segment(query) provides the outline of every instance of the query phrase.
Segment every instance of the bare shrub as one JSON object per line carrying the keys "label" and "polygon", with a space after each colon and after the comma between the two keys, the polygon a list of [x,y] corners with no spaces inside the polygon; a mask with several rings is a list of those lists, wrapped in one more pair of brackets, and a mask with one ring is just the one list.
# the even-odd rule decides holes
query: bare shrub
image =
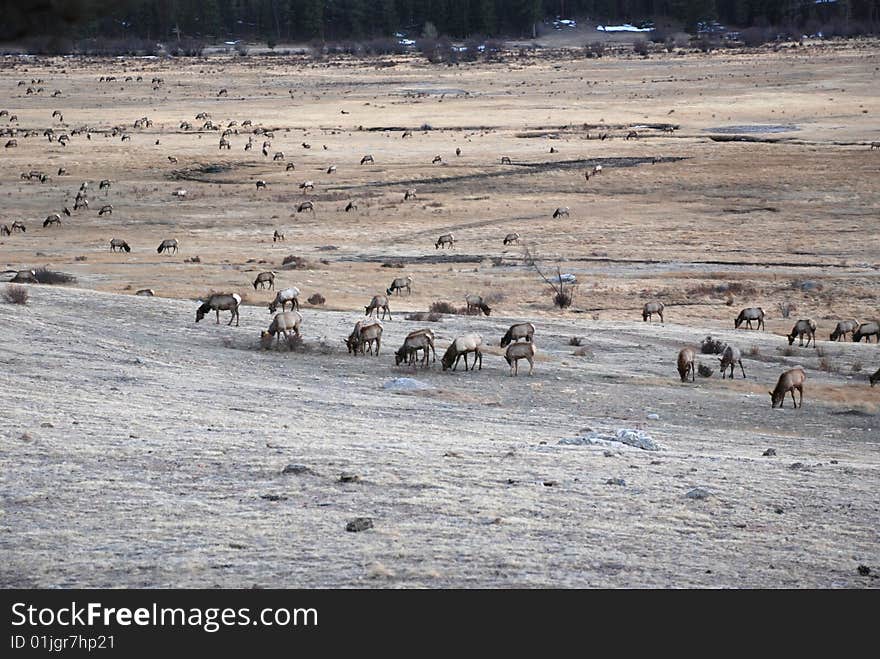
{"label": "bare shrub", "polygon": [[462,313],[462,310],[445,301],[434,301],[429,307],[429,312],[440,314],[458,314]]}
{"label": "bare shrub", "polygon": [[311,265],[306,258],[294,255],[287,255],[282,262],[282,267],[285,269],[310,269]]}
{"label": "bare shrub", "polygon": [[791,313],[797,310],[797,308],[795,304],[788,300],[785,300],[777,305],[778,308],[783,318],[786,319],[790,317]]}
{"label": "bare shrub", "polygon": [[590,43],[585,46],[587,58],[601,58],[605,53],[605,44],[599,41],[595,41]]}
{"label": "bare shrub", "polygon": [[307,302],[312,305],[316,306],[325,304],[326,298],[321,294],[316,292],[307,299]]}
{"label": "bare shrub", "polygon": [[851,368],[852,372],[860,372],[863,368],[863,364],[861,361],[857,360],[852,364]]}
{"label": "bare shrub", "polygon": [[797,354],[797,350],[792,346],[787,346],[782,350],[782,354],[785,356],[793,356]]}
{"label": "bare shrub", "polygon": [[698,375],[705,378],[711,377],[713,373],[713,369],[706,365],[699,362],[697,371]]}
{"label": "bare shrub", "polygon": [[647,57],[649,53],[649,49],[648,42],[643,39],[638,39],[633,44],[633,51],[634,53],[643,57]]}
{"label": "bare shrub", "polygon": [[819,369],[826,372],[830,372],[835,370],[831,361],[829,357],[822,357],[819,361]]}
{"label": "bare shrub", "polygon": [[405,316],[405,320],[409,320],[423,322],[439,322],[441,319],[441,314],[437,313],[427,312],[415,312]]}
{"label": "bare shrub", "polygon": [[73,276],[68,274],[50,270],[44,267],[35,269],[35,276],[38,283],[45,284],[61,284],[74,283],[77,279]]}
{"label": "bare shrub", "polygon": [[761,354],[759,346],[755,345],[754,345],[750,347],[748,354],[754,357],[757,356]]}
{"label": "bare shrub", "polygon": [[29,290],[24,286],[13,284],[6,285],[4,292],[4,298],[8,303],[24,305],[29,301]]}
{"label": "bare shrub", "polygon": [[574,336],[570,337],[568,345],[571,346],[581,346],[582,344],[582,338],[577,336]]}
{"label": "bare shrub", "polygon": [[74,258],[74,260],[77,262],[87,261],[87,256],[83,255],[79,255]]}
{"label": "bare shrub", "polygon": [[553,298],[554,304],[557,308],[564,309],[570,307],[572,303],[572,293],[569,291],[560,291],[555,294]]}
{"label": "bare shrub", "polygon": [[720,340],[714,339],[710,336],[707,336],[701,343],[701,353],[706,354],[722,354],[726,345]]}

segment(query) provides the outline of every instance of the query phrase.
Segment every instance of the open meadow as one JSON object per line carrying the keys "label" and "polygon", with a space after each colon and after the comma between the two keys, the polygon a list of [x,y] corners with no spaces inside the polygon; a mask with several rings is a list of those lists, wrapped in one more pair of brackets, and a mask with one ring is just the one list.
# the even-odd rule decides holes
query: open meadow
{"label": "open meadow", "polygon": [[[0,301],[0,587],[877,587],[880,568],[880,390],[867,380],[880,366],[880,345],[828,340],[839,319],[880,319],[880,42],[852,41],[787,48],[586,58],[583,51],[510,51],[496,61],[437,67],[416,56],[373,58],[215,55],[203,58],[1,58],[0,76],[0,224],[23,222],[27,230],[0,236],[2,271],[48,267],[76,278],[69,286],[27,284],[28,304]],[[303,342],[294,350],[259,349],[274,292],[252,286],[263,271],[275,271],[275,288],[300,288]],[[379,356],[349,354],[343,341],[373,296],[410,274],[412,294],[392,295]],[[518,320],[535,324],[536,366],[511,378],[499,339]],[[482,370],[442,372],[440,358],[452,339],[469,331],[484,337]],[[394,353],[409,331],[432,327],[439,355],[429,369],[395,365]],[[803,408],[771,409],[769,393],[783,370],[805,369]],[[746,377],[722,380],[717,355],[699,353],[707,335],[740,348]],[[241,295],[240,326],[227,326],[228,311],[195,323],[195,310],[211,291]],[[492,314],[406,319],[440,301],[462,310],[466,294],[482,295]],[[572,305],[560,311],[537,269],[576,276]],[[713,375],[682,383],[676,371],[676,355],[690,345]],[[786,336],[800,317],[817,323],[817,347],[790,346]],[[766,330],[734,329],[734,317],[746,306],[765,310]],[[663,302],[665,322],[641,320],[645,302]],[[613,439],[620,433],[647,439],[649,451]],[[74,210],[74,197],[86,180],[88,207]],[[347,533],[347,523],[370,517],[373,528]],[[166,238],[179,240],[178,253],[156,253]],[[434,246],[445,233],[455,234],[453,249]],[[109,251],[113,238],[124,240],[132,251]]]}

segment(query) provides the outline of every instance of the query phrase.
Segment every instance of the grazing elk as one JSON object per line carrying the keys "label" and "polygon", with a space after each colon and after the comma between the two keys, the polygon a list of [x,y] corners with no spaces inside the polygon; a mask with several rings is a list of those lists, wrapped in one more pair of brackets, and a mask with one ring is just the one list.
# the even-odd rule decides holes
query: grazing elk
{"label": "grazing elk", "polygon": [[368,163],[374,163],[374,159],[372,155],[368,154],[363,156],[360,162],[360,166],[361,165]]}
{"label": "grazing elk", "polygon": [[131,249],[127,242],[121,239],[113,238],[110,242],[110,251],[124,250],[127,253],[131,251]]}
{"label": "grazing elk", "polygon": [[413,188],[406,190],[404,196],[404,201],[417,198],[416,190]]}
{"label": "grazing elk", "polygon": [[350,201],[346,206],[344,210],[345,212],[349,212],[358,210],[358,206],[356,202],[354,201]]}
{"label": "grazing elk", "polygon": [[763,309],[759,308],[746,308],[741,310],[735,321],[735,329],[738,329],[744,321],[747,325],[748,329],[752,329],[752,321],[757,321],[757,330],[764,330],[764,319],[765,315]]}
{"label": "grazing elk", "polygon": [[514,244],[514,243],[518,244],[519,242],[520,236],[517,232],[513,232],[506,235],[503,241],[504,245]]}
{"label": "grazing elk", "polygon": [[297,206],[297,213],[308,211],[315,213],[314,205],[312,201],[304,201]]}
{"label": "grazing elk", "polygon": [[378,356],[381,344],[381,338],[383,331],[383,325],[377,320],[371,320],[367,321],[358,321],[355,325],[354,329],[347,339],[344,339],[350,354],[366,354],[368,348],[370,354],[373,354],[373,346],[375,343],[375,355]]}
{"label": "grazing elk", "polygon": [[279,241],[284,241],[286,237],[282,234],[276,229],[274,232],[273,239],[273,243]]}
{"label": "grazing elk", "polygon": [[268,329],[261,331],[261,348],[268,349],[271,345],[272,338],[275,337],[276,341],[276,348],[280,347],[280,342],[282,334],[286,339],[289,345],[291,345],[292,336],[300,337],[300,325],[302,321],[302,316],[296,311],[281,312],[275,315]]}
{"label": "grazing elk", "polygon": [[803,347],[803,336],[807,335],[807,348],[812,341],[814,348],[817,348],[815,335],[817,326],[815,322],[809,319],[799,319],[796,323],[787,337],[789,345],[793,345],[795,338],[800,338],[799,346]]}
{"label": "grazing elk", "polygon": [[43,225],[44,228],[55,225],[61,225],[61,219],[59,214],[55,213],[50,215],[44,220]]}
{"label": "grazing elk", "polygon": [[285,157],[283,152],[278,151],[280,152],[276,152],[273,156],[273,162],[276,161],[283,161]]}
{"label": "grazing elk", "polygon": [[255,185],[257,190],[263,189],[267,189],[267,185],[265,181],[263,180],[256,180]]}
{"label": "grazing elk", "polygon": [[208,313],[212,310],[216,311],[217,324],[219,324],[219,313],[221,310],[226,311],[231,311],[231,317],[228,325],[232,325],[233,319],[239,326],[239,309],[242,299],[238,294],[233,294],[223,293],[221,294],[213,294],[203,303],[198,308],[196,314],[196,320],[197,324]]}
{"label": "grazing elk", "polygon": [[502,156],[501,159],[501,165],[508,164],[508,165],[512,164],[511,159],[507,156]]}
{"label": "grazing elk", "polygon": [[270,290],[274,289],[274,282],[276,273],[273,271],[268,271],[259,273],[253,283],[254,290],[257,290],[257,287],[264,288],[268,286]]}
{"label": "grazing elk", "polygon": [[510,375],[515,376],[519,372],[517,367],[519,359],[526,359],[530,365],[529,375],[531,376],[533,372],[534,358],[537,351],[533,342],[527,343],[513,343],[508,346],[505,354],[505,358],[511,369]]}
{"label": "grazing elk", "polygon": [[688,375],[689,373],[692,381],[694,381],[696,368],[695,359],[695,351],[689,347],[681,349],[677,358],[677,369],[682,382],[686,382]]}
{"label": "grazing elk", "polygon": [[454,372],[460,359],[464,356],[465,370],[468,370],[468,363],[467,354],[474,353],[473,364],[469,370],[473,370],[479,359],[479,368],[481,371],[482,363],[482,354],[480,350],[482,343],[482,339],[480,335],[474,334],[467,334],[460,337],[456,338],[446,351],[441,359],[442,366],[444,372],[451,367]]}
{"label": "grazing elk", "polygon": [[795,398],[795,389],[800,393],[800,407],[802,407],[803,399],[803,384],[807,376],[802,367],[796,367],[781,374],[773,391],[769,392],[771,399],[771,407],[775,409],[777,407],[783,408],[786,394],[791,392],[793,404],[795,408],[799,407],[798,403]]}
{"label": "grazing elk", "polygon": [[432,163],[432,164],[436,164],[441,163],[442,165],[442,157],[439,155],[437,155],[433,158]]}
{"label": "grazing elk", "polygon": [[306,191],[310,191],[314,190],[314,185],[313,181],[309,180],[305,181],[299,185],[299,188],[303,190],[304,192]]}
{"label": "grazing elk", "polygon": [[876,320],[860,324],[858,328],[852,333],[852,342],[859,342],[864,338],[868,344],[871,342],[869,337],[875,336],[878,343],[880,343],[880,324]]}
{"label": "grazing elk", "polygon": [[838,322],[834,331],[830,335],[830,340],[833,341],[845,340],[846,334],[854,332],[858,327],[860,323],[856,320],[845,320]]}
{"label": "grazing elk", "polygon": [[167,253],[177,253],[179,248],[179,243],[177,239],[166,239],[161,242],[156,251],[161,254],[164,250]]}
{"label": "grazing elk", "polygon": [[423,362],[423,366],[427,368],[428,364],[429,353],[433,353],[433,361],[436,362],[436,352],[434,346],[435,337],[433,331],[429,329],[420,329],[409,333],[400,349],[395,352],[395,365],[399,365],[403,362],[414,364],[419,351],[424,351]]}
{"label": "grazing elk", "polygon": [[394,279],[391,284],[386,290],[386,295],[391,295],[396,291],[399,296],[401,294],[401,290],[405,288],[407,291],[408,295],[411,294],[411,286],[413,282],[413,277],[409,274],[407,277],[397,278]]}
{"label": "grazing elk", "polygon": [[746,376],[742,362],[741,353],[739,349],[731,345],[727,345],[720,359],[722,379],[724,379],[728,368],[730,369],[730,379],[733,379],[734,375],[735,365],[740,365],[744,379]]}
{"label": "grazing elk", "polygon": [[643,307],[643,321],[652,321],[653,314],[657,314],[660,318],[661,323],[664,323],[663,314],[665,307],[661,302],[655,301],[646,303]]}
{"label": "grazing elk", "polygon": [[110,204],[102,206],[98,213],[99,216],[103,216],[105,214],[112,214],[113,208],[114,207]]}
{"label": "grazing elk", "polygon": [[289,171],[294,170],[296,169],[295,165],[296,164],[292,162],[288,162],[285,167],[285,171]]}
{"label": "grazing elk", "polygon": [[329,174],[336,172],[337,168],[335,165],[331,165],[327,168],[326,173]]}
{"label": "grazing elk", "polygon": [[481,312],[488,316],[490,315],[491,309],[484,301],[482,297],[478,295],[471,295],[465,295],[465,299],[467,306],[467,313],[477,313]]}
{"label": "grazing elk", "polygon": [[374,312],[378,318],[379,309],[382,309],[382,320],[384,320],[387,312],[389,319],[392,319],[390,310],[388,297],[385,295],[375,295],[372,299],[369,305],[365,305],[365,316],[372,316]]}
{"label": "grazing elk", "polygon": [[444,249],[448,246],[453,249],[455,244],[455,239],[453,233],[447,233],[449,234],[444,234],[439,237],[435,244],[435,249],[441,248],[441,245]]}
{"label": "grazing elk", "polygon": [[627,133],[625,140],[635,139],[637,140],[639,139],[639,135],[636,131],[632,130]]}
{"label": "grazing elk", "polygon": [[554,219],[562,216],[569,217],[570,213],[570,209],[567,207],[559,207],[554,211],[553,216]]}
{"label": "grazing elk", "polygon": [[274,313],[280,305],[282,313],[285,309],[285,306],[289,303],[291,307],[291,310],[298,310],[300,307],[298,299],[300,291],[297,287],[289,287],[276,292],[275,298],[269,305],[269,312]]}
{"label": "grazing elk", "polygon": [[500,345],[503,349],[512,342],[518,342],[520,338],[528,342],[532,342],[535,329],[534,324],[527,322],[512,324],[500,341]]}
{"label": "grazing elk", "polygon": [[24,233],[26,232],[26,227],[23,222],[16,220],[11,225],[11,232],[13,233],[17,231]]}

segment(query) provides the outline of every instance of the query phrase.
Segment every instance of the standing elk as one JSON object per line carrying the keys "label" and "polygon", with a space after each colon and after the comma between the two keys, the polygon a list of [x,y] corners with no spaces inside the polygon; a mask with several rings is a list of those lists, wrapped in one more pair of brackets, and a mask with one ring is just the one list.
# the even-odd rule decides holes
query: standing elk
{"label": "standing elk", "polygon": [[467,313],[481,312],[488,316],[490,315],[491,309],[484,301],[482,297],[478,295],[471,295],[465,295],[465,299],[467,306]]}
{"label": "standing elk", "polygon": [[111,181],[106,179],[100,181],[99,186],[99,190],[110,189],[111,187]]}
{"label": "standing elk", "polygon": [[131,249],[127,242],[121,239],[113,238],[110,242],[110,251],[124,250],[127,253],[131,251]]}
{"label": "standing elk", "polygon": [[43,225],[44,228],[55,225],[61,225],[61,219],[59,214],[55,213],[50,215],[44,220]]}
{"label": "standing elk", "polygon": [[281,241],[285,241],[285,236],[282,234],[276,229],[274,232],[273,238],[273,242]]}
{"label": "standing elk", "polygon": [[562,216],[569,217],[570,213],[570,209],[567,207],[558,207],[554,212],[552,216],[554,219]]}
{"label": "standing elk", "polygon": [[297,287],[289,287],[276,292],[275,300],[273,300],[268,307],[270,313],[274,313],[280,305],[282,313],[285,309],[286,304],[290,303],[291,310],[299,310],[300,307],[298,299],[300,291]]}
{"label": "standing elk", "polygon": [[394,279],[391,284],[386,290],[386,295],[391,295],[396,291],[399,296],[401,294],[401,290],[405,288],[409,296],[411,293],[411,286],[413,282],[413,277],[409,274],[407,277],[397,278]]}
{"label": "standing elk", "polygon": [[164,250],[167,253],[177,253],[179,248],[179,243],[177,239],[166,239],[161,242],[156,251],[161,254]]}
{"label": "standing elk", "polygon": [[695,380],[695,373],[696,369],[695,360],[695,352],[692,348],[686,347],[679,352],[677,360],[677,369],[682,382],[686,382],[687,380],[688,374],[690,374],[692,382]]}
{"label": "standing elk", "polygon": [[273,162],[276,161],[283,161],[285,158],[284,153],[279,151],[280,152],[276,152],[273,156]]}
{"label": "standing elk", "polygon": [[373,354],[373,346],[375,343],[375,355],[378,356],[381,344],[381,338],[383,331],[383,325],[377,320],[370,320],[366,321],[358,321],[355,325],[354,329],[347,339],[342,340],[346,343],[350,354],[367,354],[367,347],[369,350],[369,354]]}
{"label": "standing elk", "polygon": [[743,308],[735,320],[735,329],[738,329],[744,321],[747,325],[748,329],[752,329],[752,321],[757,321],[757,330],[764,330],[764,319],[765,315],[763,309],[759,308]]}
{"label": "standing elk", "polygon": [[856,320],[845,320],[838,322],[834,331],[830,335],[830,341],[836,341],[845,340],[846,334],[854,332],[858,327],[860,323]]}
{"label": "standing elk", "polygon": [[531,376],[533,372],[534,361],[534,357],[536,353],[536,349],[533,342],[527,343],[513,343],[508,346],[504,356],[511,369],[510,375],[515,376],[518,374],[518,361],[521,359],[526,359],[530,365],[529,375]]}
{"label": "standing elk", "polygon": [[261,331],[261,348],[268,349],[271,345],[272,338],[275,337],[276,341],[276,348],[280,347],[281,336],[284,335],[290,347],[293,336],[299,337],[302,317],[297,311],[283,311],[275,315],[268,329]]}
{"label": "standing elk", "polygon": [[500,345],[502,349],[513,342],[518,342],[520,338],[528,342],[532,342],[535,329],[534,324],[527,322],[512,324],[500,341]]}
{"label": "standing elk", "polygon": [[378,318],[379,309],[382,309],[382,320],[384,320],[387,312],[389,319],[392,319],[390,310],[388,297],[385,295],[375,295],[372,299],[369,305],[365,305],[365,316],[372,316],[374,312]]}
{"label": "standing elk", "polygon": [[312,201],[306,201],[301,203],[297,207],[297,213],[308,211],[315,213],[314,205]]}
{"label": "standing elk", "polygon": [[197,309],[196,318],[197,324],[208,313],[212,310],[216,311],[217,324],[219,324],[219,313],[221,310],[226,311],[231,311],[231,317],[228,325],[232,325],[233,319],[239,327],[239,309],[242,299],[238,294],[221,293],[212,295]]}
{"label": "standing elk", "polygon": [[453,249],[455,244],[455,239],[453,233],[447,233],[449,234],[444,234],[439,237],[435,244],[435,249],[441,248],[441,245],[444,249],[448,246]]}
{"label": "standing elk", "polygon": [[852,342],[859,342],[864,338],[868,344],[870,341],[870,337],[875,336],[878,343],[880,343],[880,324],[876,320],[860,324],[858,328],[852,333]]}
{"label": "standing elk", "polygon": [[5,235],[11,235],[11,231],[8,225],[4,224],[0,225],[0,236]]}
{"label": "standing elk", "polygon": [[514,244],[514,243],[518,244],[519,242],[520,236],[517,232],[513,232],[506,235],[503,241],[504,245]]}
{"label": "standing elk", "polygon": [[663,313],[665,306],[660,301],[655,301],[646,303],[643,308],[643,321],[647,322],[652,319],[653,314],[657,314],[660,318],[661,323],[664,323]]}
{"label": "standing elk", "polygon": [[507,156],[502,156],[501,159],[501,165],[508,164],[508,165],[512,164],[511,159]]}
{"label": "standing elk", "polygon": [[771,399],[771,407],[775,409],[777,407],[783,408],[786,394],[790,392],[792,397],[793,404],[795,408],[799,407],[798,403],[795,398],[795,389],[800,393],[800,407],[802,407],[803,399],[803,384],[807,376],[802,367],[796,367],[781,374],[773,391],[769,392]]}
{"label": "standing elk", "polygon": [[417,198],[416,190],[413,188],[406,190],[404,196],[404,201],[408,201],[408,200]]}
{"label": "standing elk", "polygon": [[264,288],[268,286],[270,290],[274,289],[274,282],[276,273],[273,271],[268,271],[259,273],[253,283],[254,290],[257,290],[257,287]]}
{"label": "standing elk", "polygon": [[880,368],[878,368],[878,369],[874,374],[869,377],[870,385],[873,387],[877,381],[880,381]]}
{"label": "standing elk", "polygon": [[345,212],[349,212],[358,210],[358,206],[356,202],[354,201],[350,201],[346,206],[344,210]]}
{"label": "standing elk", "polygon": [[263,189],[267,189],[267,185],[265,181],[263,180],[256,180],[255,185],[257,190]]}
{"label": "standing elk", "polygon": [[795,338],[800,338],[799,346],[803,348],[803,336],[807,335],[807,348],[812,341],[814,348],[817,348],[815,335],[817,327],[816,323],[809,319],[799,319],[796,323],[787,337],[789,345],[793,345]]}
{"label": "standing elk", "polygon": [[740,365],[744,379],[746,376],[742,362],[741,351],[737,348],[731,345],[727,345],[720,359],[722,379],[724,379],[728,368],[730,369],[730,379],[734,378],[735,365]]}
{"label": "standing elk", "polygon": [[26,232],[26,227],[23,222],[17,220],[12,222],[11,227],[10,226],[12,234],[17,231],[24,233]]}
{"label": "standing elk", "polygon": [[288,162],[285,167],[285,171],[289,171],[294,170],[296,169],[295,165],[296,164],[292,162]]}
{"label": "standing elk", "polygon": [[395,365],[399,365],[404,361],[410,364],[414,364],[419,351],[424,351],[423,362],[423,366],[427,369],[428,363],[429,353],[433,353],[433,361],[436,362],[436,352],[434,346],[435,335],[431,329],[420,329],[409,333],[400,349],[395,352]]}
{"label": "standing elk", "polygon": [[112,214],[113,208],[113,207],[110,203],[106,205],[102,206],[98,213],[99,216],[103,216],[105,214]]}
{"label": "standing elk", "polygon": [[368,154],[363,156],[360,162],[360,166],[361,165],[368,163],[374,163],[374,159],[372,155]]}
{"label": "standing elk", "polygon": [[482,364],[482,354],[479,347],[482,345],[482,339],[480,335],[474,334],[467,334],[460,337],[456,338],[446,351],[441,359],[442,366],[444,371],[450,368],[455,371],[460,359],[464,356],[465,370],[468,370],[468,363],[467,354],[474,353],[473,364],[469,370],[473,370],[479,359],[479,370],[481,370]]}

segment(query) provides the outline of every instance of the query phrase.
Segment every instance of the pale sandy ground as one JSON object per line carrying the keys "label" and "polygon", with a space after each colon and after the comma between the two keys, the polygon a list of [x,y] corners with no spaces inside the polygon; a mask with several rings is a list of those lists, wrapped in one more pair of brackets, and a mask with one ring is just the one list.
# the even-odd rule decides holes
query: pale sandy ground
{"label": "pale sandy ground", "polygon": [[[857,575],[858,564],[878,568],[878,395],[866,379],[880,364],[877,345],[830,344],[786,351],[785,333],[797,317],[814,317],[824,340],[839,317],[880,317],[877,292],[880,153],[867,145],[880,139],[877,43],[861,42],[831,48],[594,60],[532,56],[501,63],[437,68],[413,58],[388,59],[389,67],[341,59],[315,66],[297,59],[215,58],[182,64],[148,60],[2,62],[0,103],[39,134],[0,154],[0,222],[26,221],[28,233],[0,238],[0,261],[11,269],[47,264],[78,276],[78,287],[32,287],[28,307],[0,303],[1,381],[5,401],[0,474],[0,583],[6,586],[415,586],[874,587],[877,580]],[[458,333],[476,329],[491,343],[481,373],[416,373],[436,389],[416,394],[389,393],[381,385],[413,371],[394,368],[391,352],[415,324],[402,317],[442,299],[460,306],[471,291],[492,299],[492,317],[446,317],[436,326],[440,348]],[[271,293],[249,287],[257,271],[277,269],[279,283],[326,295],[325,308],[304,307],[307,352],[278,354],[255,350]],[[744,350],[748,379],[680,384],[674,369],[675,353],[711,333]],[[341,341],[370,297],[405,273],[416,279],[412,297],[394,300],[380,358],[349,358]],[[248,118],[276,132],[269,152],[284,151],[283,163],[243,150],[247,134],[231,135],[232,150],[217,151],[218,133],[177,130],[201,110],[223,125]],[[507,324],[520,318],[535,321],[540,357],[534,377],[509,378],[497,344]],[[505,232],[518,230],[543,267],[577,273],[580,283],[572,310],[556,312],[535,272],[522,264],[522,248],[501,246]],[[643,428],[666,448],[658,453],[557,444],[585,429]],[[194,323],[195,299],[211,290],[236,290],[247,299],[239,328]],[[784,367],[800,363],[809,372],[804,410],[771,410],[767,393]],[[801,130],[763,134],[788,139],[777,144],[713,143],[706,129],[747,124],[793,124]],[[55,229],[42,229],[42,218],[68,204],[82,180],[91,180],[90,205]],[[54,109],[62,110],[67,130],[88,124],[93,139],[76,134],[66,148],[41,137]],[[768,311],[767,333],[732,331],[737,308],[753,305]],[[668,303],[666,326],[642,324],[640,306],[654,297]],[[633,126],[669,122],[679,127],[672,135],[637,127],[641,140],[622,139]],[[374,517],[375,529],[354,535],[343,528],[353,516]],[[454,253],[434,250],[436,236],[451,229],[459,239]],[[154,247],[170,236],[182,241],[179,255],[158,256]],[[44,94],[27,97],[17,81],[43,77]],[[288,253],[308,258],[307,270],[281,270]],[[112,236],[132,243],[131,255],[106,251]],[[314,475],[280,475],[288,463],[305,463]],[[20,181],[33,168],[51,174],[47,184]],[[114,125],[128,126],[130,143],[104,135]],[[697,485],[714,493],[707,501],[684,498]],[[799,308],[787,321],[775,307],[787,299]],[[294,212],[305,198],[315,200],[315,217]],[[596,163],[606,170],[586,183],[580,172]],[[360,474],[360,484],[337,483],[343,470]],[[572,208],[568,221],[549,218],[558,205]],[[134,131],[132,121],[146,114],[155,127]],[[160,298],[134,298],[134,289],[153,287]],[[585,355],[567,344],[571,336],[585,337]],[[311,178],[315,192],[304,196],[297,184]],[[416,187],[419,200],[403,203],[406,188]],[[276,227],[288,237],[283,245],[270,241]],[[181,185],[190,193],[182,202],[170,194]],[[357,165],[364,153],[374,154],[376,165]],[[96,216],[103,203],[114,205],[112,216]],[[341,211],[349,200],[359,201],[358,213]],[[607,129],[612,140],[587,139]],[[728,300],[731,282],[744,288]],[[221,164],[218,174],[196,169]]]}

